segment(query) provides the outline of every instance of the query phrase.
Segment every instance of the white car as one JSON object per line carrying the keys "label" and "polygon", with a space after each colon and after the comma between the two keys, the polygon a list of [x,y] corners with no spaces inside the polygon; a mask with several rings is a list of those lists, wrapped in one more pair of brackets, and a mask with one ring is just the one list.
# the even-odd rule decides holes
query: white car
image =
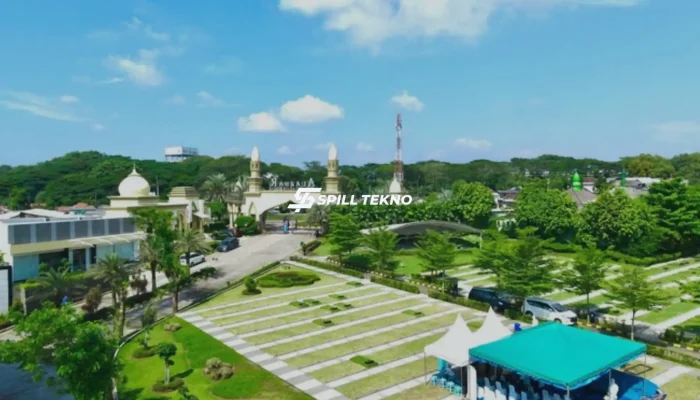
{"label": "white car", "polygon": [[[190,253],[189,266],[192,266],[200,264],[206,261],[206,259],[203,254],[194,252]],[[187,258],[185,254],[184,254],[180,256],[180,264],[184,266],[187,266]]]}
{"label": "white car", "polygon": [[523,313],[529,316],[534,316],[538,319],[552,321],[568,325],[575,325],[578,319],[576,313],[553,301],[545,299],[531,297],[524,300],[523,305]]}

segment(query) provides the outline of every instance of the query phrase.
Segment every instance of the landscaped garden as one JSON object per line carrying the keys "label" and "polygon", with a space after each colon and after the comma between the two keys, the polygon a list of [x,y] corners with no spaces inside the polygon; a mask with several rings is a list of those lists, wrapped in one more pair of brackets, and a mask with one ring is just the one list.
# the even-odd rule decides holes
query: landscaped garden
{"label": "landscaped garden", "polygon": [[667,393],[669,400],[696,400],[700,394],[700,377],[695,375],[687,374],[678,377],[672,380],[668,383],[662,386],[662,390]]}

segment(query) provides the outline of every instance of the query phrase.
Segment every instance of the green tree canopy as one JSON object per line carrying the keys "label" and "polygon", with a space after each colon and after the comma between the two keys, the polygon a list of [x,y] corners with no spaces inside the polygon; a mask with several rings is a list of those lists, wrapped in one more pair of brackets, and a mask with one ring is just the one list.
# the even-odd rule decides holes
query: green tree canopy
{"label": "green tree canopy", "polygon": [[531,227],[536,228],[536,233],[541,237],[547,239],[551,238],[561,241],[573,239],[578,218],[577,206],[566,192],[554,189],[549,189],[540,185],[528,185],[520,192],[515,207],[517,224],[522,228]]}
{"label": "green tree canopy", "polygon": [[332,253],[338,255],[341,260],[347,255],[352,253],[361,243],[361,238],[362,234],[359,231],[359,227],[351,216],[339,214],[333,214],[330,219],[330,234],[329,241],[332,246]]}
{"label": "green tree canopy", "polygon": [[417,245],[418,249],[417,254],[425,270],[429,271],[433,274],[436,272],[442,272],[454,266],[454,261],[456,257],[456,246],[450,240],[450,235],[432,230],[428,230],[419,240]]}
{"label": "green tree canopy", "polygon": [[397,265],[396,261],[394,258],[395,252],[395,248],[398,242],[398,235],[382,227],[381,229],[375,230],[363,237],[363,242],[370,252],[374,266],[379,270],[390,272],[393,272]]}
{"label": "green tree canopy", "polygon": [[700,242],[700,189],[696,186],[688,186],[678,178],[654,184],[649,188],[649,193],[641,198],[649,205],[664,236],[666,250],[675,251],[697,247]]}

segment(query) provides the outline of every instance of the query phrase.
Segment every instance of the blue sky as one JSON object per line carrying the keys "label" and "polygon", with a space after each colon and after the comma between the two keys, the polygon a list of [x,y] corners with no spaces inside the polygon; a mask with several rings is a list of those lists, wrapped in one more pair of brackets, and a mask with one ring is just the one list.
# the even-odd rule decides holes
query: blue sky
{"label": "blue sky", "polygon": [[330,141],[338,145],[341,163],[386,162],[393,158],[395,113],[404,114],[404,159],[410,162],[432,158],[460,162],[481,158],[500,160],[550,153],[612,160],[645,151],[668,156],[700,148],[700,32],[700,2],[691,0],[250,0],[206,2],[174,1],[25,1],[3,2],[0,18],[0,133],[4,147],[0,164],[30,164],[76,150],[93,150],[139,158],[162,159],[164,146],[195,146],[206,155],[247,154],[258,144],[263,161],[299,164],[305,160],[324,160]]}

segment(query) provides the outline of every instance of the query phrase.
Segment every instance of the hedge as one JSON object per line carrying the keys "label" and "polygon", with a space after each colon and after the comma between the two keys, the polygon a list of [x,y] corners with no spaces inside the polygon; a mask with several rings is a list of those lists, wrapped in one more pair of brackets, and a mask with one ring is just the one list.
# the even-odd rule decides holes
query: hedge
{"label": "hedge", "polygon": [[315,260],[295,256],[291,256],[290,260],[306,264],[312,266],[330,271],[339,273],[351,276],[357,278],[364,278],[364,276],[361,272],[346,268],[331,265],[331,264]]}
{"label": "hedge", "polygon": [[629,264],[644,266],[671,261],[683,257],[682,253],[675,253],[663,254],[651,257],[643,257],[643,258],[631,256],[626,254],[615,251],[608,251],[608,257],[612,260]]}
{"label": "hedge", "polygon": [[476,309],[482,311],[488,311],[490,307],[489,304],[473,300],[463,297],[452,296],[441,292],[431,290],[427,293],[429,297],[459,305],[470,308]]}
{"label": "hedge", "polygon": [[132,357],[137,359],[148,358],[154,356],[156,353],[156,347],[151,347],[147,348],[141,347],[139,347],[133,351],[132,356]]}
{"label": "hedge", "polygon": [[373,276],[370,278],[371,282],[372,282],[397,289],[416,294],[420,293],[418,286],[400,281],[391,279],[383,278]]}
{"label": "hedge", "polygon": [[304,255],[308,254],[308,253],[312,252],[322,245],[322,242],[319,240],[313,240],[313,241],[306,243],[302,246],[302,251]]}
{"label": "hedge", "polygon": [[647,354],[653,356],[661,358],[684,365],[695,368],[700,368],[700,361],[697,357],[661,347],[653,345],[647,344]]}
{"label": "hedge", "polygon": [[177,390],[181,387],[185,385],[185,383],[183,379],[179,377],[173,379],[167,384],[161,381],[158,382],[151,387],[154,392],[161,393],[172,392]]}
{"label": "hedge", "polygon": [[296,286],[301,286],[310,285],[321,279],[319,276],[310,272],[288,271],[279,271],[264,276],[258,279],[257,282],[260,287],[268,288],[272,287],[285,288]]}

